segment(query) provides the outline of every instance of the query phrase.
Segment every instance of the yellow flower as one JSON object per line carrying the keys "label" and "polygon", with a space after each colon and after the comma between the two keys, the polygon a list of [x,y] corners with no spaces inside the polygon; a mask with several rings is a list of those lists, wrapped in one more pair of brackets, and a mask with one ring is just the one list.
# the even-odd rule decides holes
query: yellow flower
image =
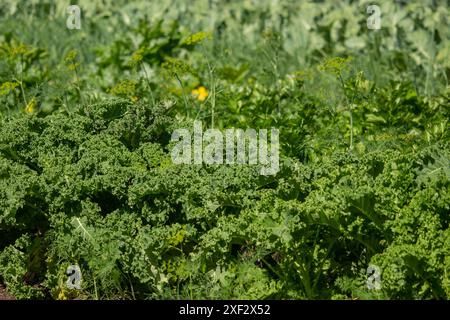
{"label": "yellow flower", "polygon": [[196,97],[199,101],[205,101],[205,100],[208,96],[208,92],[206,88],[203,86],[199,86],[199,87],[193,90],[192,90],[191,94]]}
{"label": "yellow flower", "polygon": [[61,290],[58,295],[58,300],[67,300],[67,298],[63,290]]}
{"label": "yellow flower", "polygon": [[128,63],[129,65],[133,67],[139,64],[143,59],[144,52],[144,48],[140,48],[132,54],[131,59]]}
{"label": "yellow flower", "polygon": [[64,61],[66,64],[69,70],[74,71],[80,64],[81,63],[77,62],[78,52],[75,50],[70,50],[64,59]]}
{"label": "yellow flower", "polygon": [[21,43],[16,47],[12,47],[11,50],[11,54],[14,56],[21,55],[27,52],[27,47],[26,45]]}
{"label": "yellow flower", "polygon": [[0,96],[9,94],[10,92],[16,88],[20,84],[13,82],[5,82],[0,85]]}
{"label": "yellow flower", "polygon": [[116,96],[133,96],[136,91],[137,81],[131,80],[123,80],[117,84],[112,88],[108,90],[109,93]]}
{"label": "yellow flower", "polygon": [[206,32],[202,31],[190,35],[190,36],[182,42],[185,44],[190,45],[194,45],[200,43],[205,39],[212,39],[212,32]]}
{"label": "yellow flower", "polygon": [[25,109],[25,112],[28,113],[33,113],[35,111],[36,105],[36,100],[33,98],[27,105]]}

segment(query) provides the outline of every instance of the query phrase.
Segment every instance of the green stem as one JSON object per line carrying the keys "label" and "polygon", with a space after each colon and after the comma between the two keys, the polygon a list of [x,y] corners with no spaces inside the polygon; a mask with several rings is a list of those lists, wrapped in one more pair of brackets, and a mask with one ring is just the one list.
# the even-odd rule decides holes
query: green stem
{"label": "green stem", "polygon": [[151,97],[153,106],[155,103],[155,101],[152,89],[151,88],[150,80],[149,79],[148,74],[144,65],[141,60],[140,65],[140,66],[143,71],[145,75],[146,80]]}
{"label": "green stem", "polygon": [[84,104],[82,95],[80,87],[80,82],[77,69],[76,65],[74,62],[74,67],[76,79],[76,88],[78,92],[81,104],[83,105]]}
{"label": "green stem", "polygon": [[94,284],[94,288],[95,300],[99,300],[98,296],[98,292],[96,283],[96,279],[94,274],[92,271],[93,282]]}
{"label": "green stem", "polygon": [[184,101],[185,106],[185,110],[186,116],[188,116],[188,112],[189,108],[188,107],[188,102],[185,93],[185,89],[180,78],[179,78],[178,74],[175,73],[175,76],[180,85],[180,86],[182,90],[182,94]]}
{"label": "green stem", "polygon": [[215,113],[216,95],[216,82],[214,78],[214,69],[211,65],[206,53],[206,49],[202,43],[203,54],[205,58],[208,67],[210,80],[211,86],[211,109],[212,107],[211,114],[211,128],[214,128]]}
{"label": "green stem", "polygon": [[[216,101],[215,97],[216,93],[216,85],[215,80],[211,80],[212,82],[212,96],[211,100],[212,114],[211,124],[211,128],[214,128],[214,123],[215,117],[214,119],[215,113],[215,105]],[[212,74],[211,77],[212,79]]]}
{"label": "green stem", "polygon": [[347,107],[350,115],[350,142],[349,149],[352,150],[353,148],[353,118],[351,106],[350,106],[348,98],[347,93],[343,79],[341,74],[340,72],[338,76],[340,81],[340,82],[343,89],[344,95],[346,102]]}
{"label": "green stem", "polygon": [[267,262],[265,258],[262,257],[260,260],[276,275],[277,275],[279,279],[282,279],[282,277],[280,273],[276,271],[274,267],[272,267],[272,265]]}
{"label": "green stem", "polygon": [[27,100],[26,98],[24,89],[22,83],[22,81],[19,81],[20,86],[22,95],[25,105],[26,107],[28,104]]}
{"label": "green stem", "polygon": [[21,65],[20,80],[19,82],[23,98],[26,107],[28,104],[26,97],[25,92],[23,85],[23,57],[21,54]]}

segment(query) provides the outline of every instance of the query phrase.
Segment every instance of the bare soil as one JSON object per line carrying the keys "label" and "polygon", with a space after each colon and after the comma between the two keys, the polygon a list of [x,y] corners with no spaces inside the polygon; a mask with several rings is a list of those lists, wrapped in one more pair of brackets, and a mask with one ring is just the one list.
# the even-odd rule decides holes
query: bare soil
{"label": "bare soil", "polygon": [[15,300],[15,298],[9,294],[7,292],[5,288],[1,283],[0,285],[0,300]]}

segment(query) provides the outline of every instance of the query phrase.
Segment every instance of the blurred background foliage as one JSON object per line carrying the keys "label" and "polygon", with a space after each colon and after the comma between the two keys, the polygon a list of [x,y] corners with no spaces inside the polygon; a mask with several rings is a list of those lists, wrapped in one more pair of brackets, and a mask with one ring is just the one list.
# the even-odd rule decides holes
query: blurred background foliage
{"label": "blurred background foliage", "polygon": [[[82,86],[87,99],[96,98],[123,79],[136,77],[128,62],[133,53],[141,49],[143,53],[142,64],[154,89],[163,85],[153,77],[166,56],[181,57],[196,68],[205,68],[205,59],[213,61],[216,73],[229,81],[242,83],[254,77],[271,84],[289,73],[307,69],[329,56],[353,56],[356,69],[365,71],[367,78],[380,85],[395,79],[407,79],[413,82],[417,92],[434,95],[447,86],[450,73],[450,31],[447,1],[430,0],[424,1],[378,1],[381,11],[381,30],[369,30],[365,24],[369,15],[366,10],[371,1],[316,1],[260,0],[228,1],[199,0],[187,2],[173,0],[151,1],[104,1],[96,0],[74,1],[82,10],[82,30],[68,30],[65,25],[69,1],[38,1],[4,0],[0,5],[2,34],[0,40],[3,57],[7,56],[10,49],[22,43],[28,46],[24,59],[24,86],[44,110],[71,103],[70,96],[64,98],[59,83],[71,81],[71,75],[57,67],[70,50],[79,50],[81,63],[78,86]],[[186,54],[192,47],[181,42],[189,35],[201,31],[212,32],[212,39],[194,54]],[[11,81],[15,60],[10,57],[8,65],[3,58],[0,72],[2,82]],[[200,73],[196,81],[207,81],[205,73]],[[197,85],[193,79],[188,85]]]}

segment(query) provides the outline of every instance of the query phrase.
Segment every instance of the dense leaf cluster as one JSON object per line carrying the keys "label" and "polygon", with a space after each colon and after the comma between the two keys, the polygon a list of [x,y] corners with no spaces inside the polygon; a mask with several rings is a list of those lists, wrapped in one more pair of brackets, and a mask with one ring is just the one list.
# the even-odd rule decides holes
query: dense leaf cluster
{"label": "dense leaf cluster", "polygon": [[[347,297],[430,298],[448,298],[450,263],[450,149],[448,143],[440,142],[417,150],[412,147],[373,148],[371,152],[336,151],[313,162],[303,162],[287,157],[283,158],[280,172],[275,176],[260,176],[256,166],[215,166],[173,165],[170,158],[170,133],[177,125],[166,108],[135,104],[122,100],[110,100],[83,108],[71,114],[55,113],[44,118],[26,115],[4,121],[0,130],[0,229],[2,233],[0,248],[0,266],[1,274],[10,291],[19,297],[72,297],[78,295],[89,297],[184,298],[343,298]],[[79,264],[83,273],[83,290],[72,292],[65,287],[65,270],[69,264]],[[368,290],[366,268],[371,262],[382,269],[382,292]]]}

